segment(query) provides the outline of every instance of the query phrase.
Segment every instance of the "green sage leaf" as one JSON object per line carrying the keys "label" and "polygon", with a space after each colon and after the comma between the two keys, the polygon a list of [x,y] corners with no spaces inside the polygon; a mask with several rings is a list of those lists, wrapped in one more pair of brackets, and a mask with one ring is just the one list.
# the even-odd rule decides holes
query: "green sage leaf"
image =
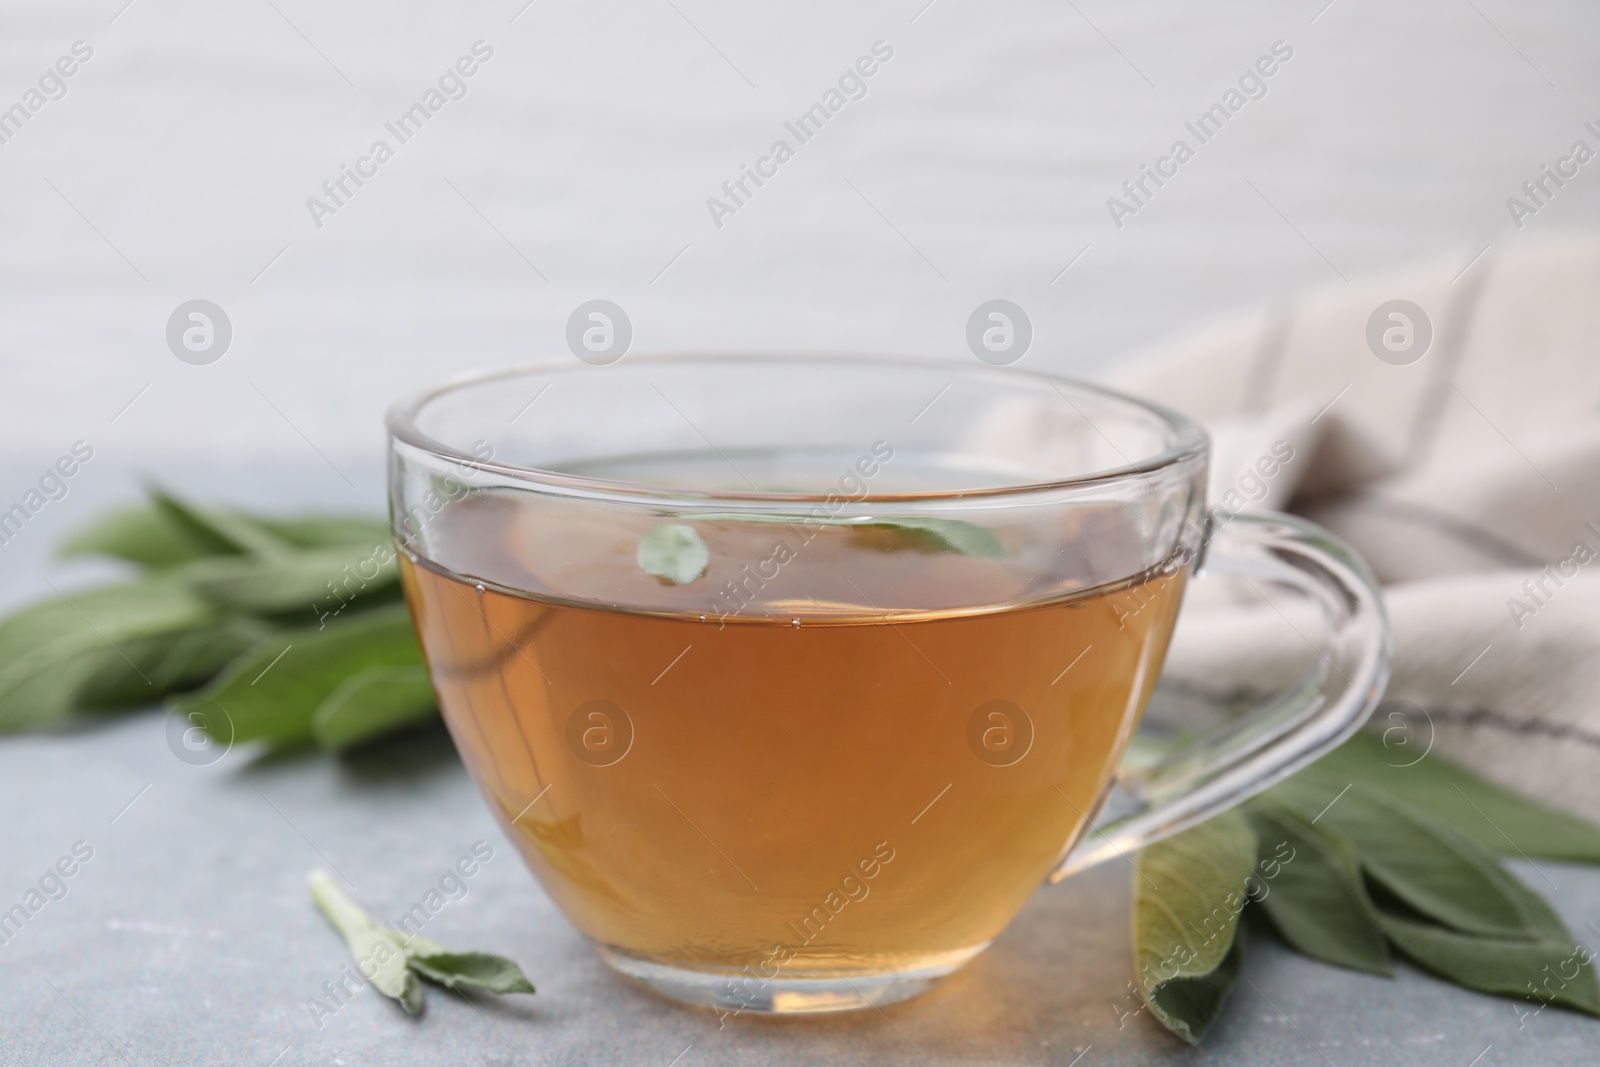
{"label": "green sage leaf", "polygon": [[360,973],[380,992],[398,1002],[410,1015],[420,1012],[423,1005],[421,988],[410,968],[404,946],[395,934],[375,921],[343,889],[327,871],[312,870],[308,877],[308,885],[314,902],[344,939]]}
{"label": "green sage leaf", "polygon": [[[1315,824],[1293,810],[1266,801],[1247,804],[1246,813],[1261,843],[1260,863],[1264,871],[1275,871],[1277,875],[1266,882],[1266,894],[1257,900],[1274,927],[1291,946],[1306,955],[1339,966],[1381,975],[1393,974],[1381,920],[1365,889],[1358,854],[1351,840],[1336,831]],[[1290,859],[1283,858],[1282,847],[1291,849]]]}
{"label": "green sage leaf", "polygon": [[1220,1013],[1236,986],[1243,967],[1245,932],[1241,926],[1234,931],[1225,954],[1212,970],[1192,975],[1182,975],[1162,983],[1148,1002],[1159,1021],[1180,1038],[1192,1045],[1198,1044]]}
{"label": "green sage leaf", "polygon": [[206,553],[185,536],[164,513],[152,506],[140,506],[111,512],[78,531],[59,546],[57,552],[59,557],[104,556],[119,559],[153,569],[162,569],[205,557]]}
{"label": "green sage leaf", "polygon": [[302,548],[319,548],[344,545],[372,545],[393,543],[393,534],[387,521],[353,516],[307,516],[293,519],[255,519],[258,523],[279,536],[292,545]]}
{"label": "green sage leaf", "polygon": [[[160,576],[137,582],[63,594],[25,608],[0,621],[0,732],[35,728],[64,717],[78,706],[81,694],[93,690],[104,696],[115,691],[127,703],[126,674],[138,677],[139,663],[151,661],[163,641],[175,641],[216,621],[214,610],[182,585]],[[163,697],[163,687],[140,677],[151,703]]]}
{"label": "green sage leaf", "polygon": [[694,581],[705,573],[710,560],[709,549],[693,528],[685,524],[657,524],[641,539],[636,550],[636,559],[642,569],[665,582],[681,585]]}
{"label": "green sage leaf", "polygon": [[86,710],[105,710],[152,705],[175,693],[189,691],[205,683],[230,662],[272,633],[272,627],[257,620],[245,618],[208,618],[189,629],[137,638],[118,645],[121,655],[107,657],[103,666],[87,679],[74,698],[75,707]]}
{"label": "green sage leaf", "polygon": [[518,993],[534,994],[536,990],[517,964],[508,958],[485,952],[453,952],[438,943],[418,935],[401,935],[409,964],[417,974],[446,988],[479,990],[501,994]]}
{"label": "green sage leaf", "polygon": [[320,618],[338,615],[358,599],[368,605],[382,599],[396,599],[399,594],[398,566],[392,545],[387,541],[370,544],[291,550],[268,555],[230,555],[197,560],[175,571],[200,597],[221,607],[252,614],[275,614],[297,611]]}
{"label": "green sage leaf", "polygon": [[1527,887],[1520,879],[1497,863],[1492,869],[1492,877],[1507,896],[1514,901],[1526,920],[1536,939],[1559,942],[1572,942],[1572,936],[1564,922],[1544,898]]}
{"label": "green sage leaf", "polygon": [[1426,970],[1446,980],[1479,992],[1565,1006],[1593,1015],[1600,1015],[1600,991],[1589,951],[1570,937],[1557,919],[1556,930],[1534,941],[1491,938],[1462,933],[1432,923],[1395,897],[1380,893],[1375,900],[1387,936],[1401,953]]}
{"label": "green sage leaf", "polygon": [[1386,745],[1383,735],[1373,731],[1363,731],[1315,764],[1312,772],[1345,782],[1354,780],[1377,786],[1414,809],[1420,810],[1501,855],[1600,863],[1600,829],[1581,819],[1518,796],[1448,761],[1436,753],[1414,751],[1415,745]]}
{"label": "green sage leaf", "polygon": [[536,992],[532,984],[515,961],[487,952],[452,952],[437,943],[417,935],[408,936],[376,922],[326,871],[314,870],[307,877],[313,900],[346,942],[360,973],[385,995],[397,1000],[408,1013],[416,1014],[424,1007],[418,976],[452,990],[478,990],[500,994]]}
{"label": "green sage leaf", "polygon": [[413,950],[408,955],[409,967],[419,975],[446,988],[480,990],[498,994],[535,993],[535,988],[515,962],[504,957],[484,952],[436,952],[421,954]]}
{"label": "green sage leaf", "polygon": [[196,550],[206,555],[221,555],[253,553],[271,555],[293,547],[285,538],[245,515],[231,510],[220,509],[202,512],[161,489],[151,486],[147,491],[154,507]]}
{"label": "green sage leaf", "polygon": [[228,518],[220,517],[220,509],[195,509],[169,496],[166,508],[153,503],[112,511],[81,529],[57,548],[60,557],[108,556],[153,569],[162,569],[214,556],[240,555],[238,538],[218,535],[213,527],[249,525],[291,547],[304,548],[386,544],[393,538],[385,521],[352,517],[318,516],[284,520],[261,519],[234,512]]}
{"label": "green sage leaf", "polygon": [[436,699],[425,668],[419,664],[408,666],[369,666],[351,674],[317,706],[312,716],[311,731],[316,744],[324,750],[343,751],[379,737],[433,718],[437,712]]}
{"label": "green sage leaf", "polygon": [[230,724],[232,737],[239,742],[260,740],[275,748],[315,740],[314,719],[319,708],[352,676],[369,667],[415,667],[423,662],[405,606],[397,605],[334,621],[323,628],[283,631],[263,641],[238,658],[204,689],[176,700],[174,704],[220,740],[227,738],[223,723]]}
{"label": "green sage leaf", "polygon": [[972,557],[1001,558],[1008,554],[995,531],[988,527],[961,520],[933,517],[907,517],[852,524],[853,528],[889,531],[899,535],[896,547],[925,552],[951,552]]}
{"label": "green sage leaf", "polygon": [[1498,859],[1462,834],[1370,786],[1351,784],[1337,800],[1314,782],[1292,780],[1267,794],[1349,836],[1358,848],[1365,871],[1410,906],[1438,922],[1464,933],[1515,939],[1532,939],[1537,935],[1515,901],[1504,892],[1496,878]]}
{"label": "green sage leaf", "polygon": [[1134,955],[1141,993],[1157,1018],[1184,1041],[1197,1043],[1216,1018],[1236,982],[1242,961],[1242,948],[1237,942],[1239,914],[1246,900],[1246,883],[1257,862],[1258,843],[1243,814],[1231,811],[1142,850],[1134,876]]}
{"label": "green sage leaf", "polygon": [[788,525],[800,530],[821,526],[834,526],[860,531],[885,531],[896,535],[880,542],[866,537],[861,538],[863,547],[881,551],[952,552],[970,556],[1000,558],[1008,554],[1003,543],[992,528],[966,521],[940,517],[921,517],[823,516],[799,513],[794,514],[729,512],[695,513],[694,518],[701,521],[732,521]]}

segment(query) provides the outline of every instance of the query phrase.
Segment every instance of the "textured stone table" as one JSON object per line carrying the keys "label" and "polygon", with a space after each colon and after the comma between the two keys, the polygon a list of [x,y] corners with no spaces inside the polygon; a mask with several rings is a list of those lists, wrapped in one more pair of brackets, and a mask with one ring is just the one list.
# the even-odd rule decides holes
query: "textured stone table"
{"label": "textured stone table", "polygon": [[[167,747],[164,715],[152,712],[82,734],[9,740],[0,745],[0,800],[6,811],[0,905],[8,906],[77,840],[89,843],[94,856],[0,953],[0,1061],[11,1064],[369,1064],[921,1064],[1338,1064],[1576,1064],[1600,1060],[1600,1023],[1552,1009],[1518,1022],[1518,1006],[1445,986],[1403,967],[1393,982],[1311,964],[1257,935],[1238,991],[1204,1046],[1191,1052],[1144,1016],[1118,1021],[1130,973],[1127,870],[1104,868],[1040,894],[986,955],[927,997],[884,1010],[818,1020],[738,1018],[721,1027],[712,1013],[669,1004],[614,977],[557,913],[493,825],[441,728],[344,762],[314,757],[251,761],[234,752],[210,768],[185,765]],[[427,934],[451,945],[496,949],[521,960],[540,989],[537,998],[483,998],[472,1004],[433,990],[424,1016],[414,1020],[368,989],[319,1022],[306,1005],[348,960],[342,946],[307,898],[303,876],[313,866],[336,866],[377,912],[395,916],[415,903],[480,839],[495,853],[428,925]],[[1600,872],[1545,866],[1561,909],[1575,928],[1600,913]]]}

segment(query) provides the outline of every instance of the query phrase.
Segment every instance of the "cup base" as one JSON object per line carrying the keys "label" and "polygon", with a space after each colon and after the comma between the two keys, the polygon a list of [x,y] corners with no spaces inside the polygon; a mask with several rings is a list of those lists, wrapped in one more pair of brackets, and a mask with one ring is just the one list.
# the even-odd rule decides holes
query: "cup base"
{"label": "cup base", "polygon": [[732,1014],[787,1015],[829,1014],[869,1009],[905,1000],[924,992],[960,968],[987,947],[986,943],[967,949],[940,954],[925,965],[898,971],[826,976],[761,978],[748,971],[730,971],[677,967],[635,957],[609,947],[596,946],[603,959],[619,973],[638,984],[668,999]]}

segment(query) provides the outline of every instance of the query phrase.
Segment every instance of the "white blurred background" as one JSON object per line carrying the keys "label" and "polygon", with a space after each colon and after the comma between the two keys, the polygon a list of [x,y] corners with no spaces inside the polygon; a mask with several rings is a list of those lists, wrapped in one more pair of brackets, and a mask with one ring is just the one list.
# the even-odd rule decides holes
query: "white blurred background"
{"label": "white blurred background", "polygon": [[[965,321],[977,303],[1000,296],[1026,309],[1035,331],[1024,365],[1086,374],[1213,318],[1415,259],[1469,263],[1487,246],[1600,222],[1600,161],[1587,166],[1518,233],[1505,202],[1600,120],[1600,7],[1577,0],[1296,1],[971,3],[966,0],[745,5],[688,0],[309,3],[305,0],[99,0],[7,5],[0,13],[0,110],[19,102],[78,40],[94,53],[0,148],[0,500],[11,504],[76,440],[91,443],[96,457],[0,556],[0,572],[25,585],[51,542],[149,472],[179,489],[248,501],[381,509],[382,412],[397,395],[468,369],[567,354],[566,319],[586,299],[612,299],[633,321],[633,349],[875,349],[966,358]],[[718,228],[705,202],[785,131],[879,40],[894,51],[854,100]],[[1120,229],[1105,202],[1158,157],[1279,40],[1294,51],[1253,99]],[[182,301],[214,300],[232,321],[233,341],[219,362],[189,366],[167,348],[166,321]],[[479,40],[494,54],[406,145],[384,129]],[[306,203],[382,136],[396,154],[318,228]]]}

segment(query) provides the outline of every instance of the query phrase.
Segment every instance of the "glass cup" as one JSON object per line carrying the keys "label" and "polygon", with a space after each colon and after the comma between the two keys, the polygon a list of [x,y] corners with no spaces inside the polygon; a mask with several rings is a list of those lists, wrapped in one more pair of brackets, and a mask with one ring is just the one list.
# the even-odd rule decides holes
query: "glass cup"
{"label": "glass cup", "polygon": [[[390,504],[408,600],[446,723],[493,812],[551,898],[617,971],[669,997],[730,1012],[827,1012],[889,1003],[924,989],[983,951],[1040,885],[1144,846],[1223,811],[1327,752],[1368,716],[1386,682],[1390,638],[1377,587],[1365,564],[1325,530],[1283,515],[1215,516],[1205,504],[1208,437],[1185,416],[1094,386],[1016,369],[876,357],[672,356],[605,365],[545,365],[492,372],[427,391],[391,411]],[[1321,610],[1317,661],[1301,686],[1150,766],[1119,766],[1158,676],[1187,580],[1218,572],[1291,587]]]}

